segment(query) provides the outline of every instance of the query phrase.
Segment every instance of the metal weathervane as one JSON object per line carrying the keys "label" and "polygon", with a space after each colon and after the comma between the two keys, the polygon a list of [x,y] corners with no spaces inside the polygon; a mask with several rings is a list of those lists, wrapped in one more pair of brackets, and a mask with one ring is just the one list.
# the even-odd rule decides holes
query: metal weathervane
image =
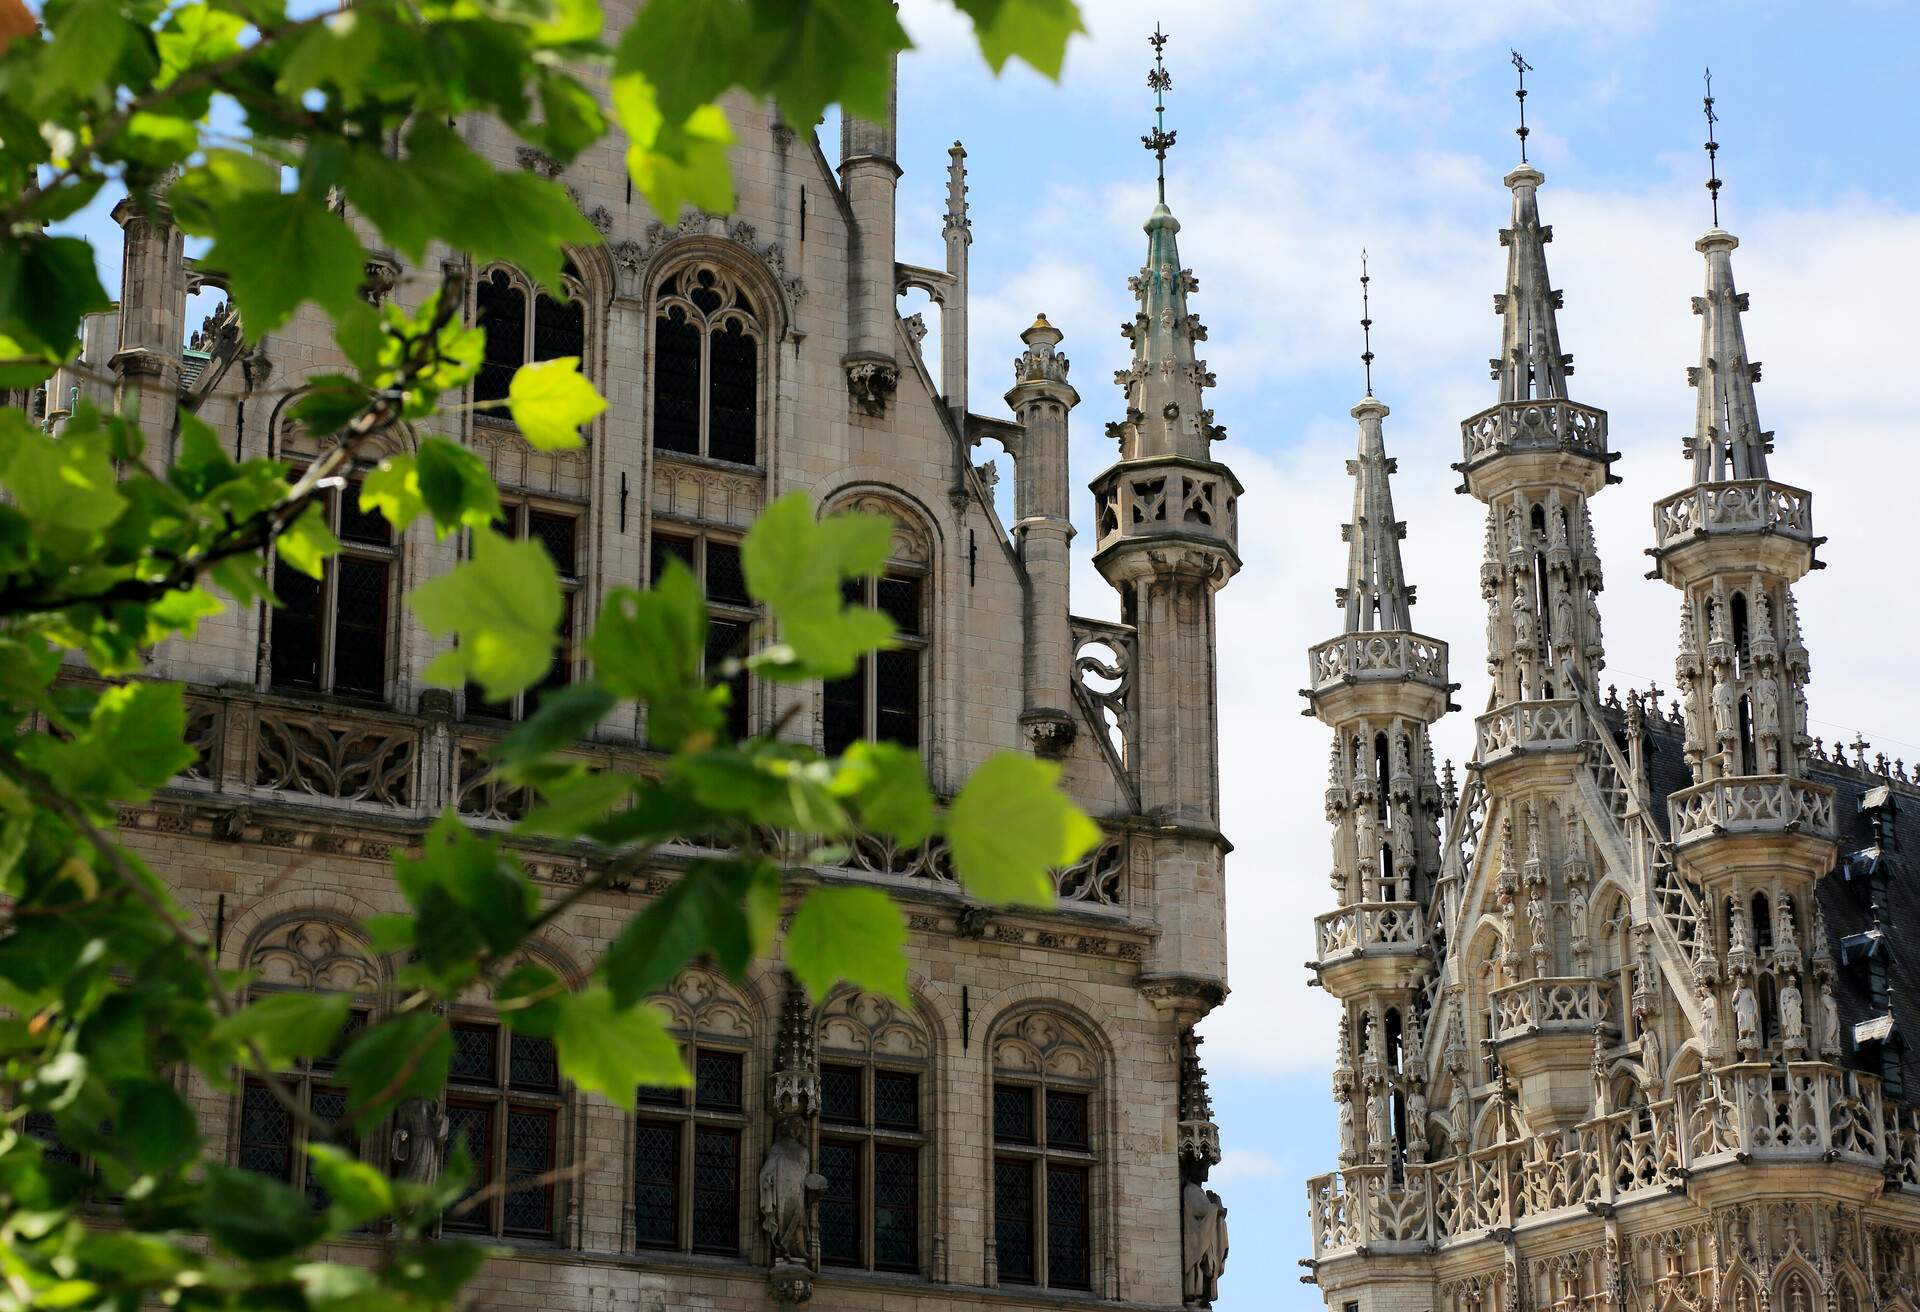
{"label": "metal weathervane", "polygon": [[1158,198],[1163,204],[1165,200],[1165,163],[1167,152],[1175,143],[1177,131],[1167,131],[1164,126],[1164,94],[1172,85],[1172,80],[1163,63],[1163,48],[1169,38],[1156,23],[1156,30],[1148,39],[1155,52],[1153,69],[1148,72],[1147,84],[1155,93],[1156,122],[1152,132],[1142,137],[1143,146],[1154,154],[1158,162]]}
{"label": "metal weathervane", "polygon": [[1711,197],[1713,227],[1719,228],[1718,205],[1718,194],[1723,182],[1717,177],[1717,156],[1718,144],[1715,138],[1715,129],[1718,119],[1715,110],[1710,66],[1705,72],[1704,79],[1706,88],[1703,105],[1708,131],[1708,139],[1704,146],[1709,156],[1710,166],[1710,177],[1706,185]]}
{"label": "metal weathervane", "polygon": [[1529,132],[1525,119],[1525,100],[1528,94],[1524,82],[1525,72],[1532,71],[1532,67],[1517,50],[1510,50],[1511,62],[1515,68],[1518,78],[1518,87],[1515,94],[1519,105],[1519,115],[1520,121],[1516,133],[1520,141],[1521,163],[1527,163],[1527,151],[1526,144]]}
{"label": "metal weathervane", "polygon": [[1371,382],[1371,367],[1375,357],[1370,344],[1370,331],[1371,327],[1369,286],[1370,282],[1367,266],[1367,253],[1363,247],[1362,260],[1362,270],[1360,281],[1363,297],[1363,316],[1360,322],[1363,329],[1363,353],[1361,357],[1365,371],[1367,397],[1373,397]]}

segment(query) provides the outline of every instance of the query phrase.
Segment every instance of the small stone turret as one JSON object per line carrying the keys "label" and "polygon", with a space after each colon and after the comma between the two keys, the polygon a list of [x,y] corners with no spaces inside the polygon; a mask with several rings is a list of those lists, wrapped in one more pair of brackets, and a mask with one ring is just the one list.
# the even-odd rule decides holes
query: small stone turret
{"label": "small stone turret", "polygon": [[1080,398],[1068,381],[1069,359],[1056,350],[1063,336],[1042,314],[1021,336],[1027,349],[1015,359],[1015,383],[1005,399],[1025,431],[1017,467],[1016,518],[1012,531],[1028,576],[1025,594],[1025,705],[1020,719],[1035,752],[1047,756],[1063,756],[1074,739],[1077,720],[1071,705],[1070,545],[1074,532],[1068,513],[1068,415]]}
{"label": "small stone turret", "polygon": [[847,115],[842,120],[839,174],[855,223],[849,234],[849,275],[853,314],[849,351],[842,360],[853,402],[866,414],[883,414],[898,384],[895,265],[897,188],[901,170],[897,162],[897,55],[889,77],[888,108],[884,121],[875,122]]}
{"label": "small stone turret", "polygon": [[946,212],[943,227],[946,255],[946,271],[952,281],[942,303],[940,348],[942,398],[964,432],[968,413],[968,268],[972,233],[968,210],[965,161],[966,151],[958,140],[948,149],[950,157]]}
{"label": "small stone turret", "polygon": [[181,379],[186,291],[181,233],[163,196],[152,194],[144,205],[132,196],[120,201],[112,211],[124,234],[118,349],[108,362],[115,377],[115,403],[126,413],[137,409],[146,444],[145,460],[157,472],[171,460],[170,444]]}

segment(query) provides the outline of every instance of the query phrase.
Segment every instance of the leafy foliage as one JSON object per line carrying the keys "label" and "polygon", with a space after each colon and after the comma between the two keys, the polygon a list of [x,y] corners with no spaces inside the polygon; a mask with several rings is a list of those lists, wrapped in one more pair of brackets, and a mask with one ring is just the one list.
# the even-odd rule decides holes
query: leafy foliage
{"label": "leafy foliage", "polygon": [[[1076,859],[1095,835],[1043,767],[1019,757],[989,760],[942,814],[915,753],[867,742],[832,760],[776,735],[726,739],[726,682],[743,665],[773,681],[830,678],[892,638],[885,616],[844,602],[843,584],[878,571],[888,551],[884,521],[818,515],[799,495],[774,504],[743,545],[749,591],[765,612],[749,656],[705,668],[706,606],[692,575],[674,568],[649,590],[613,589],[577,651],[560,647],[561,584],[542,546],[499,533],[500,498],[482,460],[453,440],[383,441],[458,404],[484,353],[459,270],[377,306],[365,294],[369,248],[510,262],[557,290],[568,249],[600,241],[564,189],[537,171],[498,168],[450,124],[476,117],[563,165],[609,133],[596,84],[606,79],[635,186],[659,214],[732,207],[723,93],[740,88],[804,125],[834,102],[859,115],[884,113],[894,57],[908,42],[888,0],[651,0],[625,33],[609,33],[598,0],[386,1],[290,12],[283,0],[46,0],[38,33],[0,26],[0,387],[28,387],[73,361],[84,316],[110,306],[88,242],[48,232],[110,188],[125,190],[125,213],[211,240],[198,267],[225,280],[247,341],[315,312],[333,325],[338,371],[309,376],[281,418],[317,457],[297,473],[278,461],[234,459],[197,417],[179,413],[165,470],[143,448],[155,417],[78,407],[53,435],[0,408],[0,711],[0,997],[0,1261],[0,1312],[22,1307],[416,1309],[449,1307],[485,1254],[436,1230],[469,1181],[460,1157],[433,1185],[391,1179],[345,1147],[407,1100],[441,1093],[454,1046],[441,1004],[487,988],[508,1028],[553,1040],[565,1079],[624,1104],[637,1086],[685,1084],[679,1045],[648,998],[696,960],[737,978],[775,951],[816,996],[843,979],[896,996],[904,989],[903,918],[883,892],[789,877],[790,866],[867,830],[909,845],[944,832],[969,890],[984,899],[1046,900],[1048,867]],[[360,461],[359,505],[404,531],[461,537],[462,563],[410,593],[418,621],[447,644],[428,676],[500,699],[535,688],[561,659],[593,670],[541,704],[492,754],[498,776],[535,800],[513,835],[479,835],[447,816],[393,866],[408,911],[363,926],[392,965],[395,988],[361,1026],[346,995],[257,992],[111,826],[194,762],[181,687],[143,676],[152,649],[232,607],[272,603],[269,562],[324,579],[339,548],[322,507]],[[524,960],[524,944],[572,906],[657,863],[658,848],[696,835],[721,854],[687,867],[622,928],[584,985]],[[308,1181],[330,1201],[222,1162],[181,1092],[188,1072],[217,1090],[251,1079],[303,1127]],[[570,447],[606,404],[570,358],[521,367],[506,396],[509,416],[535,447]],[[995,68],[1016,57],[1051,75],[1080,19],[1070,0],[958,0]],[[658,755],[645,775],[592,771],[565,753],[608,716],[639,707]],[[514,852],[547,841],[581,844],[593,873],[563,894],[534,884]],[[285,1076],[323,1058],[348,1096],[348,1125],[315,1121]],[[317,1247],[350,1234],[381,1236],[371,1266],[323,1261]]]}

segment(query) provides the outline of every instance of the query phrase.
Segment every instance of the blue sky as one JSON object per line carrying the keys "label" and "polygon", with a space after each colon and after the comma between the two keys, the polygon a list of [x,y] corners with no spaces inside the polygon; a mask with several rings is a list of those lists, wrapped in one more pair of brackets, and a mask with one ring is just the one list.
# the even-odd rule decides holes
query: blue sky
{"label": "blue sky", "polygon": [[[1362,246],[1372,252],[1377,393],[1394,409],[1386,428],[1420,628],[1452,643],[1462,706],[1483,703],[1478,507],[1453,493],[1458,421],[1493,400],[1484,362],[1497,348],[1505,171],[1516,161],[1511,46],[1530,60],[1530,156],[1548,177],[1541,198],[1578,399],[1610,409],[1623,482],[1594,505],[1606,566],[1609,675],[1627,687],[1670,676],[1674,594],[1641,578],[1652,500],[1684,482],[1679,442],[1693,415],[1683,371],[1698,351],[1688,300],[1701,282],[1693,241],[1707,225],[1700,73],[1711,62],[1719,108],[1724,225],[1744,239],[1735,271],[1752,300],[1748,343],[1767,367],[1759,404],[1778,437],[1774,476],[1812,488],[1829,568],[1799,588],[1814,663],[1813,730],[1831,739],[1863,731],[1890,755],[1920,762],[1920,719],[1904,655],[1920,647],[1915,608],[1886,608],[1877,562],[1910,551],[1912,440],[1920,435],[1903,387],[1914,375],[1908,307],[1920,303],[1920,185],[1911,167],[1920,49],[1917,11],[1891,4],[1691,6],[1442,0],[1310,5],[1214,0],[1157,8],[1141,0],[1082,0],[1093,36],[1075,43],[1058,86],[1017,68],[996,80],[981,67],[947,5],[906,0],[903,13],[924,49],[902,60],[900,259],[939,266],[947,145],[967,143],[973,208],[973,408],[999,414],[1019,331],[1041,310],[1063,330],[1083,401],[1074,419],[1074,479],[1084,484],[1112,457],[1101,429],[1122,407],[1108,379],[1127,353],[1116,327],[1134,313],[1124,282],[1141,262],[1153,171],[1138,139],[1151,122],[1146,35],[1158,20],[1172,33],[1169,186],[1220,386],[1211,400],[1230,437],[1216,453],[1241,475],[1244,571],[1221,596],[1224,827],[1239,846],[1229,865],[1232,998],[1206,1025],[1208,1062],[1227,1155],[1216,1175],[1236,1237],[1221,1312],[1318,1306],[1295,1263],[1309,1251],[1303,1180],[1332,1163],[1331,1005],[1305,984],[1313,915],[1330,908],[1320,801],[1326,733],[1298,714],[1306,645],[1336,632],[1353,404],[1360,394],[1357,269]],[[1111,616],[1115,603],[1081,554],[1075,608]],[[1464,713],[1435,731],[1440,755],[1464,753]],[[95,239],[114,235],[101,204],[78,225]]]}
{"label": "blue sky", "polygon": [[[1309,1253],[1304,1181],[1333,1162],[1330,1001],[1306,985],[1312,916],[1330,908],[1321,802],[1327,734],[1299,713],[1305,646],[1337,631],[1353,403],[1360,397],[1358,263],[1371,250],[1376,391],[1394,410],[1386,425],[1408,571],[1421,593],[1415,624],[1451,642],[1462,707],[1484,705],[1479,506],[1454,493],[1459,421],[1494,400],[1484,362],[1497,351],[1506,171],[1517,161],[1511,47],[1529,59],[1530,158],[1548,177],[1541,195],[1577,399],[1609,409],[1624,482],[1596,499],[1611,679],[1670,686],[1676,593],[1643,578],[1654,498],[1682,487],[1698,330],[1687,306],[1703,275],[1692,241],[1708,226],[1701,71],[1714,67],[1725,226],[1743,239],[1734,269],[1751,302],[1749,348],[1766,366],[1759,404],[1778,437],[1774,476],[1813,489],[1829,567],[1798,589],[1814,656],[1813,731],[1831,739],[1863,730],[1890,755],[1920,760],[1920,707],[1887,699],[1920,635],[1913,616],[1879,606],[1879,553],[1912,551],[1904,524],[1920,501],[1904,479],[1917,426],[1900,393],[1913,372],[1907,310],[1920,292],[1920,185],[1911,168],[1920,11],[1892,6],[1399,3],[1303,5],[1241,0],[1158,7],[1139,0],[1082,1],[1093,38],[1075,45],[1059,86],[1017,69],[996,81],[968,57],[943,6],[911,0],[902,9],[923,48],[901,66],[901,259],[938,265],[946,146],[957,136],[968,146],[973,208],[972,408],[998,414],[1018,331],[1040,310],[1064,331],[1082,401],[1073,418],[1076,486],[1112,458],[1101,429],[1122,407],[1109,378],[1127,352],[1116,327],[1134,312],[1124,284],[1142,259],[1153,164],[1138,142],[1151,117],[1146,36],[1159,21],[1170,31],[1169,189],[1219,385],[1211,400],[1230,437],[1215,453],[1241,474],[1244,570],[1220,597],[1222,748],[1233,996],[1204,1028],[1225,1158],[1216,1175],[1234,1239],[1221,1312],[1320,1305],[1295,1262]],[[1084,562],[1074,580],[1076,610],[1112,615],[1112,594]],[[1435,733],[1440,754],[1463,756],[1469,715],[1451,715]]]}

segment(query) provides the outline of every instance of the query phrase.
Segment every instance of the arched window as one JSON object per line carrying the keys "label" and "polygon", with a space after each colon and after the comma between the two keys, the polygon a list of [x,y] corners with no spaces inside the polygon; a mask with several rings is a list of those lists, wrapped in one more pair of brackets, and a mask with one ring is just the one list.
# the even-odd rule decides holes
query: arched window
{"label": "arched window", "polygon": [[644,1088],[639,1091],[633,1150],[634,1243],[639,1247],[738,1256],[742,1248],[741,1181],[744,1139],[752,1109],[753,1074],[749,1069],[753,1034],[746,1003],[722,979],[702,969],[685,972],[669,992],[653,1000],[670,1012],[694,1079],[694,1088]]}
{"label": "arched window", "polygon": [[386,697],[391,625],[399,568],[399,548],[390,524],[380,513],[361,511],[357,478],[341,488],[321,493],[317,501],[330,530],[341,543],[341,552],[326,563],[318,580],[278,559],[273,570],[274,592],[282,604],[270,613],[268,670],[269,686],[276,691],[327,693],[378,701]]}
{"label": "arched window", "polygon": [[1079,1027],[1055,1013],[1038,1011],[1023,1013],[999,1027],[992,1042],[993,1232],[999,1283],[1087,1290],[1093,1287],[1094,1203],[1097,1171],[1104,1149],[1098,1133],[1097,1098],[1098,1064],[1093,1043]]}
{"label": "arched window", "polygon": [[554,1238],[560,1211],[553,1178],[558,1159],[563,1101],[557,1055],[551,1039],[510,1031],[492,1019],[461,1015],[450,1022],[453,1045],[445,1107],[451,1143],[463,1143],[475,1168],[468,1193],[448,1210],[442,1225],[446,1231],[541,1239]]}
{"label": "arched window", "polygon": [[[534,287],[515,271],[499,266],[483,275],[476,290],[476,322],[485,334],[483,363],[474,383],[474,402],[482,404],[505,402],[514,372],[525,363],[563,357],[583,357],[585,352],[584,282],[570,260],[563,267],[564,302]],[[504,406],[495,405],[481,413],[504,417]]]}
{"label": "arched window", "polygon": [[710,263],[694,263],[674,272],[661,285],[655,307],[653,377],[653,443],[656,449],[743,464],[757,464],[760,450],[761,374],[764,334],[753,299],[726,270]]}
{"label": "arched window", "polygon": [[893,620],[896,630],[895,647],[861,658],[851,676],[825,682],[823,689],[823,741],[826,754],[837,755],[862,737],[917,748],[922,741],[931,605],[929,582],[931,562],[930,539],[902,509],[879,497],[862,497],[840,508],[891,515],[896,525],[889,560],[880,576],[848,584],[848,601],[877,609]]}
{"label": "arched window", "polygon": [[929,1098],[930,1046],[924,1030],[903,1007],[874,995],[850,991],[834,998],[821,1014],[817,1033],[821,1084],[818,1165],[828,1184],[818,1207],[821,1259],[826,1265],[916,1273],[922,1270],[921,1218],[929,1212],[922,1197],[928,1172],[922,1170],[931,1120]]}

